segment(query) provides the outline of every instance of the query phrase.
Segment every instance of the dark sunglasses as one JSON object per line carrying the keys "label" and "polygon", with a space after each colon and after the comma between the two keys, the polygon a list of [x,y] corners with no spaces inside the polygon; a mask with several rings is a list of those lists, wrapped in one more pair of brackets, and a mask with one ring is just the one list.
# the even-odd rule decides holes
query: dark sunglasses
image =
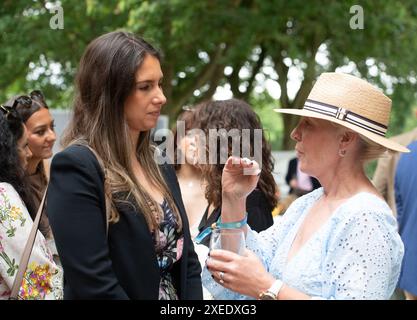
{"label": "dark sunglasses", "polygon": [[30,108],[32,105],[32,101],[35,100],[39,100],[44,101],[44,97],[41,91],[39,90],[34,90],[28,95],[30,96],[24,95],[20,96],[17,98],[15,100],[12,107],[14,109],[16,108],[18,104],[23,106],[27,108]]}
{"label": "dark sunglasses", "polygon": [[11,111],[12,109],[12,107],[8,106],[0,105],[0,109],[4,112],[4,114],[8,115]]}
{"label": "dark sunglasses", "polygon": [[10,119],[8,118],[11,117],[16,118],[16,114],[13,107],[2,105],[0,105],[0,109],[3,113],[6,119]]}

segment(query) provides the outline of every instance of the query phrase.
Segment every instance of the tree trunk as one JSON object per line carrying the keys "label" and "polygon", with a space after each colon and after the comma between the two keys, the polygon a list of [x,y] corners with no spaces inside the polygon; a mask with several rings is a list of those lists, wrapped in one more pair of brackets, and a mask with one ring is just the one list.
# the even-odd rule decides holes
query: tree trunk
{"label": "tree trunk", "polygon": [[282,146],[282,150],[293,150],[296,142],[291,139],[291,133],[293,129],[294,129],[298,122],[299,118],[300,117],[288,114],[282,114],[283,122],[283,127]]}
{"label": "tree trunk", "polygon": [[[173,87],[171,83],[174,77],[174,71],[173,64],[169,63],[168,65],[167,63],[165,68],[164,66],[163,72],[164,76],[163,87],[163,91],[165,96],[167,100],[167,105],[171,107],[174,102],[173,99]],[[169,115],[170,115],[170,110],[165,110],[171,108],[167,108],[163,111]]]}
{"label": "tree trunk", "polygon": [[181,108],[192,95],[195,90],[200,88],[206,84],[209,83],[215,72],[220,69],[223,70],[224,68],[224,63],[220,62],[226,53],[228,48],[227,44],[223,45],[219,44],[214,52],[210,53],[210,62],[203,66],[201,70],[197,76],[195,76],[195,81],[191,82],[188,82],[187,86],[181,89],[179,84],[173,88],[172,100],[171,109],[169,113],[171,115],[177,115],[181,110]]}

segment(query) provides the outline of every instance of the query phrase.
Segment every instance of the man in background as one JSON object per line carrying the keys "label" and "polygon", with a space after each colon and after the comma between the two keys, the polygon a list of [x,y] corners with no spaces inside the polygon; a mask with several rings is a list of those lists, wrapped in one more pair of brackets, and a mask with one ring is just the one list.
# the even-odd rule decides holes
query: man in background
{"label": "man in background", "polygon": [[404,244],[405,252],[401,268],[401,273],[399,278],[398,287],[403,290],[407,300],[417,300],[417,210],[417,140],[407,145],[411,152],[403,155],[399,158],[395,176],[395,196],[397,208],[397,218],[400,235]]}
{"label": "man in background", "polygon": [[[391,153],[387,156],[379,159],[376,170],[374,174],[372,182],[378,191],[384,198],[387,202],[393,212],[394,216],[397,216],[397,212],[395,200],[394,179],[398,161],[399,157],[399,153]],[[403,145],[408,145],[413,141],[417,140],[417,127],[412,130],[408,132],[393,137],[390,139]],[[417,110],[416,115],[417,117]]]}
{"label": "man in background", "polygon": [[[395,183],[395,177],[397,169],[397,165],[400,157],[400,153],[391,153],[384,157],[379,159],[376,170],[373,177],[373,183],[378,191],[385,199],[392,210],[395,217],[397,217],[397,211]],[[417,141],[417,127],[412,130],[402,134],[392,137],[392,140],[403,145],[408,145],[414,141]],[[407,292],[403,292],[401,284],[399,283],[400,288],[397,288],[391,299],[404,299],[404,297],[408,299]],[[400,225],[401,221],[398,220],[400,234],[403,227]],[[417,117],[417,110],[416,115]]]}

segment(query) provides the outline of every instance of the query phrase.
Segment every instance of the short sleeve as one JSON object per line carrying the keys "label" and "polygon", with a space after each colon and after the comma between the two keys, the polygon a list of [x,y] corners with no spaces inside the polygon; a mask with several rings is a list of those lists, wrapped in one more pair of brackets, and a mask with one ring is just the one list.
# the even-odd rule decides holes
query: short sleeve
{"label": "short sleeve", "polygon": [[400,271],[401,262],[404,251],[402,242],[397,232],[395,220],[387,210],[377,211],[364,210],[353,215],[346,216],[344,220],[338,222],[334,235],[328,245],[329,251],[324,261],[323,272],[328,276],[323,287],[323,298],[328,299],[389,299],[395,288]]}

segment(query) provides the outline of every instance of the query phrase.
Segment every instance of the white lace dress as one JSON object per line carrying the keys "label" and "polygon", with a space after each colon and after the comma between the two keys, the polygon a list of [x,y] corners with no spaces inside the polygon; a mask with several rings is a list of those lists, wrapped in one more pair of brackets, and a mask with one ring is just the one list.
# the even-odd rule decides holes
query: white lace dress
{"label": "white lace dress", "polygon": [[[338,207],[329,219],[303,246],[287,264],[287,256],[297,231],[310,208],[323,194],[324,189],[320,188],[298,199],[292,204],[283,217],[268,229],[259,234],[249,229],[247,237],[247,248],[255,252],[263,262],[268,271],[276,278],[282,279],[285,284],[317,299],[389,299],[395,289],[400,272],[401,263],[405,248],[397,231],[397,224],[387,204],[379,198],[372,194],[363,192],[357,194]],[[250,299],[248,297],[232,292],[215,283],[206,267],[203,272],[203,284],[216,299]]]}
{"label": "white lace dress", "polygon": [[[10,295],[12,286],[17,273],[19,263],[32,227],[33,222],[26,208],[18,194],[10,184],[6,183],[0,183],[0,299],[8,299]],[[63,273],[62,268],[55,263],[53,259],[53,248],[48,247],[54,243],[47,243],[43,235],[38,231],[26,271],[19,292],[19,299],[31,300],[46,299],[48,300],[63,299]]]}

